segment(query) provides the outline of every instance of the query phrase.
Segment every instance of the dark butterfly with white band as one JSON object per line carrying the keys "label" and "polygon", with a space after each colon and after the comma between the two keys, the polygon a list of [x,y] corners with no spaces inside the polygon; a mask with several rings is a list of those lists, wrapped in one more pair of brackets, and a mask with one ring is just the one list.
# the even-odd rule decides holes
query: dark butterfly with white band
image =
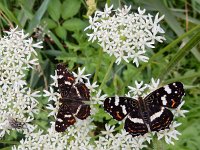
{"label": "dark butterfly with white band", "polygon": [[87,118],[90,114],[90,107],[89,105],[84,103],[84,101],[89,101],[90,99],[90,94],[89,90],[84,83],[81,82],[75,83],[75,78],[72,73],[69,72],[64,64],[58,64],[57,67],[58,86],[61,97],[59,100],[61,104],[58,111],[55,126],[55,130],[58,132],[64,132],[67,128],[68,126],[73,125],[76,121],[75,117],[76,117],[82,120]]}
{"label": "dark butterfly with white band", "polygon": [[140,97],[137,100],[129,97],[118,97],[118,96],[106,98],[104,102],[104,109],[115,119],[119,121],[123,120],[126,116],[125,124],[124,127],[127,132],[134,136],[143,135],[148,132],[155,131],[159,131],[168,128],[171,123],[173,119],[173,115],[172,112],[167,108],[176,108],[181,104],[183,96],[184,96],[184,91],[183,84],[180,82],[175,82],[164,86],[154,91],[148,95],[144,98]]}

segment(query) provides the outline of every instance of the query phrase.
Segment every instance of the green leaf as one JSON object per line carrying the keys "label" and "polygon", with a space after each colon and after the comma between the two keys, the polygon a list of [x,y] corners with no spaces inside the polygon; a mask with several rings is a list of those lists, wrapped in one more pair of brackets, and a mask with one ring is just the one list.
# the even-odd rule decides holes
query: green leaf
{"label": "green leaf", "polygon": [[48,29],[52,29],[56,27],[57,25],[57,23],[53,20],[49,18],[44,18],[42,21],[43,23],[47,25]]}
{"label": "green leaf", "polygon": [[67,20],[63,23],[63,27],[67,30],[72,31],[83,30],[87,25],[87,23],[78,18],[74,18]]}
{"label": "green leaf", "polygon": [[48,6],[48,12],[52,19],[57,22],[59,20],[61,13],[61,2],[58,0],[51,0]]}
{"label": "green leaf", "polygon": [[79,0],[65,0],[62,5],[62,18],[66,20],[67,19],[71,17],[72,17],[78,13],[81,5],[81,1]]}
{"label": "green leaf", "polygon": [[65,29],[63,28],[65,27],[59,26],[56,28],[55,27],[55,31],[57,35],[57,36],[64,40],[66,39],[67,33]]}

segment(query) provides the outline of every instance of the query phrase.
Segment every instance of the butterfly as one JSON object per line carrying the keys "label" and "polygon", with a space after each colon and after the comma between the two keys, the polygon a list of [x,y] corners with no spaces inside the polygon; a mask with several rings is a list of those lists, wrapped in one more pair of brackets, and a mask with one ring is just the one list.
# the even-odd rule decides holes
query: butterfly
{"label": "butterfly", "polygon": [[172,121],[174,116],[170,110],[170,109],[174,109],[178,107],[181,103],[184,95],[184,91],[183,84],[180,82],[174,82],[159,88],[148,95],[144,98],[143,98],[139,96],[138,99],[134,99],[129,97],[118,97],[118,96],[106,98],[104,102],[104,109],[115,119],[119,121],[123,120],[126,116],[125,122],[124,129],[128,132],[133,136],[136,136],[143,135],[148,132],[155,131],[159,131],[168,128]]}
{"label": "butterfly", "polygon": [[75,78],[72,73],[69,72],[64,64],[58,64],[57,67],[57,75],[58,87],[61,97],[59,100],[60,104],[56,119],[55,126],[55,130],[58,132],[64,132],[67,128],[68,126],[73,125],[76,121],[75,117],[76,117],[82,120],[87,118],[90,114],[90,107],[89,105],[84,103],[84,101],[89,101],[90,99],[90,94],[89,90],[83,82],[79,82],[75,83]]}

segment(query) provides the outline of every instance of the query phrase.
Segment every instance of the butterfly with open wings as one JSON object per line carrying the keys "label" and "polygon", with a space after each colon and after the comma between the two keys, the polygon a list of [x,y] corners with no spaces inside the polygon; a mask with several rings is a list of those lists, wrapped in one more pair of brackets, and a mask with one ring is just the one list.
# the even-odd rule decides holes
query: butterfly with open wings
{"label": "butterfly with open wings", "polygon": [[154,91],[148,95],[144,98],[140,97],[137,100],[129,97],[118,97],[118,96],[106,98],[104,102],[104,109],[115,119],[119,121],[123,120],[126,117],[124,128],[128,132],[133,136],[143,135],[148,132],[155,131],[159,131],[168,128],[172,121],[174,117],[172,113],[168,108],[173,109],[177,108],[181,103],[184,95],[184,91],[183,84],[180,82],[175,82],[164,86]]}

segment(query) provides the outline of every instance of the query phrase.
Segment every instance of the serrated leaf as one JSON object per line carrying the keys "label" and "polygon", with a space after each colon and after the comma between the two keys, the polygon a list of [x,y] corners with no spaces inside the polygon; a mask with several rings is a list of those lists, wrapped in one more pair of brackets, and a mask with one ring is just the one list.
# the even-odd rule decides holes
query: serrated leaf
{"label": "serrated leaf", "polygon": [[62,18],[66,20],[67,19],[71,17],[72,17],[78,13],[81,5],[81,1],[79,0],[65,0],[62,5]]}
{"label": "serrated leaf", "polygon": [[71,18],[73,19],[66,20],[63,24],[63,26],[66,30],[73,31],[83,30],[87,25],[87,23],[78,18]]}
{"label": "serrated leaf", "polygon": [[56,35],[62,39],[65,40],[67,35],[67,33],[65,29],[63,28],[65,27],[59,26],[56,28],[55,29]]}
{"label": "serrated leaf", "polygon": [[53,20],[49,18],[45,18],[41,21],[45,24],[46,24],[48,29],[52,29],[56,27],[57,25],[57,23]]}
{"label": "serrated leaf", "polygon": [[58,21],[60,17],[61,13],[61,2],[58,0],[51,0],[48,6],[48,12],[51,17],[54,21]]}

